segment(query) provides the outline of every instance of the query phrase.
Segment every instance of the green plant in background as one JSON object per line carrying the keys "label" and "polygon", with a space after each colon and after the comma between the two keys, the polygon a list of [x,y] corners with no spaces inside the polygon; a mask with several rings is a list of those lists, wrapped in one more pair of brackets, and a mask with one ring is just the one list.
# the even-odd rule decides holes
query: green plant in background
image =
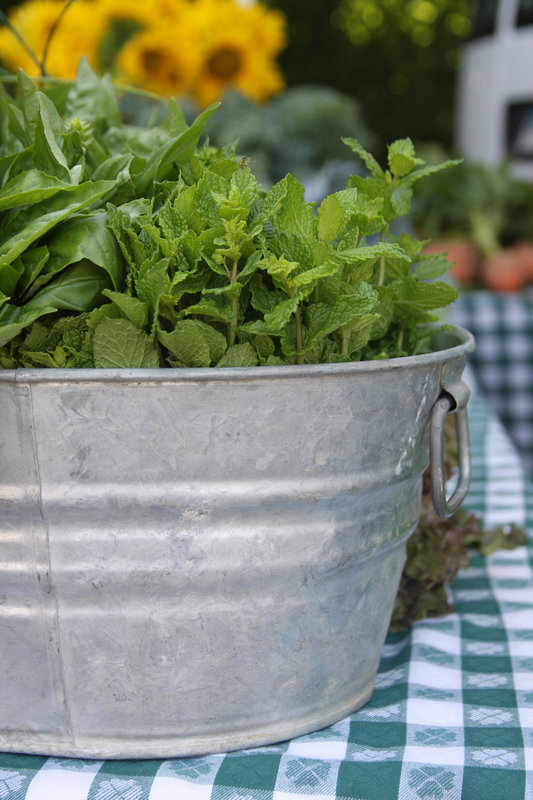
{"label": "green plant in background", "polygon": [[[369,129],[365,122],[360,105],[354,98],[325,86],[307,85],[290,87],[276,99],[263,106],[250,103],[241,94],[227,94],[224,102],[210,124],[209,134],[212,142],[219,145],[238,140],[239,150],[247,154],[255,174],[267,185],[274,183],[290,172],[304,182],[329,162],[347,162],[349,155],[340,138],[349,132],[368,149],[376,146],[376,137]],[[353,172],[353,162],[349,168]]]}
{"label": "green plant in background", "polygon": [[414,123],[419,141],[437,141],[448,147],[452,145],[455,80],[460,45],[470,31],[470,0],[343,0],[305,0],[267,0],[266,4],[284,11],[288,20],[289,46],[281,58],[281,65],[289,85],[306,83],[325,84],[355,97],[361,104],[370,127],[387,141],[412,133]]}
{"label": "green plant in background", "polygon": [[[460,282],[500,291],[518,291],[533,282],[533,184],[512,177],[508,164],[492,167],[465,163],[449,173],[436,176],[430,191],[421,183],[417,190],[411,219],[419,236],[436,240],[434,244],[440,251],[449,250],[452,261],[456,262],[453,272]],[[444,157],[443,150],[438,148],[433,155],[438,161]]]}

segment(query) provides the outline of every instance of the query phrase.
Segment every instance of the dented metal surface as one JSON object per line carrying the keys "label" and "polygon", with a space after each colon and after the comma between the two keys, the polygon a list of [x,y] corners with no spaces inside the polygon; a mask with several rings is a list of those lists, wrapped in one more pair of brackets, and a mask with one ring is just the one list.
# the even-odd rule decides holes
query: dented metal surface
{"label": "dented metal surface", "polygon": [[473,346],[471,335],[458,329],[444,341],[445,350],[412,358],[354,364],[208,370],[47,370],[0,372],[0,544],[0,746],[1,750],[88,757],[166,757],[215,752],[282,740],[331,724],[369,700],[405,555],[405,542],[419,518],[422,473],[428,462],[428,420],[443,386],[458,385],[466,356]]}

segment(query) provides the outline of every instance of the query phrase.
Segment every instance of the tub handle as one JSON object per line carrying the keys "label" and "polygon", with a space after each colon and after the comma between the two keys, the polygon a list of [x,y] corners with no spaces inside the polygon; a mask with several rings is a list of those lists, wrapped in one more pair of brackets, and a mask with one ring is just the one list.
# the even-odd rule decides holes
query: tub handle
{"label": "tub handle", "polygon": [[[457,409],[455,401],[451,395],[445,391],[436,402],[431,412],[430,443],[431,493],[434,508],[439,517],[450,517],[458,510],[465,498],[470,484],[471,470],[467,415],[465,407]],[[459,477],[457,486],[451,498],[446,498],[443,448],[445,419],[450,411],[454,411],[459,465]]]}

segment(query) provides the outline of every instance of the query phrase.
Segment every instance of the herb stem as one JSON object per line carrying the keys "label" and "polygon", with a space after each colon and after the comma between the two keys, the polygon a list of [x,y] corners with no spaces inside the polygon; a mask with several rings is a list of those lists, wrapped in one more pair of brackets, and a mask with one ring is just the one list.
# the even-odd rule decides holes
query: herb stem
{"label": "herb stem", "polygon": [[349,346],[350,332],[343,328],[342,331],[342,355],[349,357],[349,352],[348,350]]}
{"label": "herb stem", "polygon": [[[229,346],[231,347],[235,344],[236,336],[236,328],[238,324],[238,296],[232,296],[231,301],[231,307],[233,316],[233,320],[230,324],[229,335]],[[232,270],[230,276],[230,284],[232,285],[236,283],[238,277],[238,273],[237,269],[239,261],[235,260],[232,266]]]}
{"label": "herb stem", "polygon": [[397,346],[398,350],[401,350],[403,343],[404,334],[404,330],[400,329],[398,333],[397,342]]}
{"label": "herb stem", "polygon": [[304,364],[304,358],[301,352],[303,348],[302,320],[301,317],[300,306],[298,305],[295,312],[296,326],[296,335],[297,357],[297,364]]}
{"label": "herb stem", "polygon": [[[378,280],[377,285],[382,286],[385,280],[385,255],[380,256]],[[381,235],[380,240],[382,243],[385,242],[388,232],[388,228],[386,228],[381,231]]]}

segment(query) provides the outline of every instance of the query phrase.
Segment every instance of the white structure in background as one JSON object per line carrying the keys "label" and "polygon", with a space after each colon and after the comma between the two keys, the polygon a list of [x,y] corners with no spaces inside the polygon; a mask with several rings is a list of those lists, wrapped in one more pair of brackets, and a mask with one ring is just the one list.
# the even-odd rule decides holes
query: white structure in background
{"label": "white structure in background", "polygon": [[468,160],[493,165],[507,159],[512,159],[514,174],[533,179],[533,0],[478,0],[471,39],[463,48],[458,90],[457,127],[456,142]]}

